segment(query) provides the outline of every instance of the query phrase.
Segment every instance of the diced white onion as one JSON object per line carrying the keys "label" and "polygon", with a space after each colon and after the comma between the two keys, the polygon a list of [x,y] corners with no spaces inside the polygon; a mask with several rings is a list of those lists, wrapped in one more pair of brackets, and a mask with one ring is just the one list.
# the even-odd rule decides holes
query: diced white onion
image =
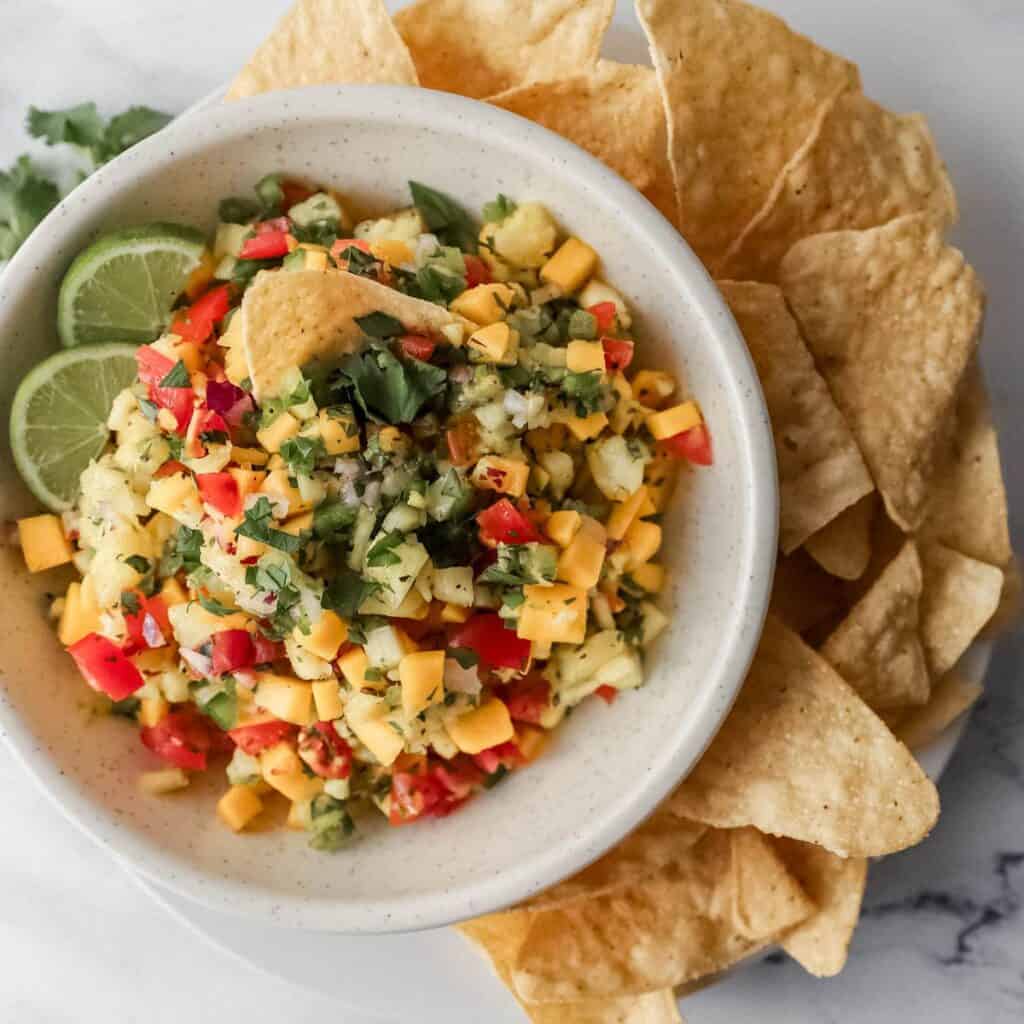
{"label": "diced white onion", "polygon": [[186,663],[197,675],[205,677],[212,675],[212,659],[199,652],[188,648],[181,648],[179,652],[181,657]]}
{"label": "diced white onion", "polygon": [[166,645],[167,641],[164,636],[159,625],[153,615],[147,612],[143,618],[142,629],[143,638],[149,648],[158,648]]}
{"label": "diced white onion", "polygon": [[447,658],[444,664],[444,685],[447,691],[472,695],[479,693],[481,689],[481,683],[476,665],[464,669],[454,658]]}

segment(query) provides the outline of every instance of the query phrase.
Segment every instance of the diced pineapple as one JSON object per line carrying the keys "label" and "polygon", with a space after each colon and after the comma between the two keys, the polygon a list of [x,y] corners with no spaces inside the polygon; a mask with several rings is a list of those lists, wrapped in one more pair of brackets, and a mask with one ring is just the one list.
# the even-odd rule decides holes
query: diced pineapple
{"label": "diced pineapple", "polygon": [[520,294],[513,286],[501,282],[478,285],[463,292],[450,303],[450,311],[478,324],[484,326],[504,320],[510,307]]}
{"label": "diced pineapple", "polygon": [[687,401],[670,408],[657,412],[651,413],[647,418],[647,426],[655,440],[663,440],[691,429],[703,422],[700,410],[696,403],[692,401]]}
{"label": "diced pineapple", "polygon": [[572,510],[561,510],[553,513],[544,524],[544,529],[548,536],[561,547],[565,548],[569,546],[581,526],[582,518],[579,512]]}
{"label": "diced pineapple", "polygon": [[591,276],[596,268],[598,260],[596,251],[576,237],[569,237],[540,270],[540,280],[559,288],[563,294],[570,294],[581,288]]}
{"label": "diced pineapple", "polygon": [[323,790],[323,780],[319,778],[310,778],[304,771],[303,763],[292,746],[286,742],[281,742],[262,751],[259,756],[261,774],[265,782],[289,799],[295,801],[310,800]]}
{"label": "diced pineapple", "polygon": [[588,590],[597,585],[606,554],[604,527],[589,517],[583,517],[581,526],[569,544],[559,557],[557,574],[558,578],[584,590]]}
{"label": "diced pineapple", "polygon": [[296,436],[301,428],[300,421],[288,411],[279,414],[270,425],[257,432],[257,440],[267,452],[277,453],[284,442]]}
{"label": "diced pineapple", "polygon": [[578,296],[579,304],[585,309],[602,303],[609,302],[615,306],[617,319],[621,328],[628,329],[631,325],[631,317],[625,301],[619,292],[605,282],[597,280],[590,280]]}
{"label": "diced pineapple", "polygon": [[176,639],[182,647],[196,650],[206,643],[215,632],[233,629],[245,629],[249,621],[245,614],[237,613],[221,616],[210,613],[197,602],[188,602],[171,606],[168,610],[168,616]]}
{"label": "diced pineapple", "polygon": [[381,674],[375,679],[368,679],[365,674],[370,667],[368,656],[362,647],[354,647],[337,660],[337,666],[346,680],[353,689],[382,689],[388,684]]}
{"label": "diced pineapple", "polygon": [[387,705],[382,699],[365,695],[355,695],[346,706],[345,720],[355,735],[383,766],[391,765],[404,748],[404,739],[391,726],[386,717]]}
{"label": "diced pineapple", "polygon": [[240,832],[263,810],[263,803],[259,796],[249,786],[232,786],[219,800],[217,806],[217,812],[222,821],[235,832]]}
{"label": "diced pineapple", "polygon": [[309,633],[303,633],[297,626],[293,632],[295,643],[317,657],[330,661],[334,658],[342,644],[346,641],[348,634],[347,624],[333,611],[325,610],[319,620],[313,624]]}
{"label": "diced pineapple", "polygon": [[567,347],[566,364],[568,371],[576,373],[599,372],[603,374],[605,370],[605,359],[603,346],[600,341],[571,340]]}
{"label": "diced pineapple", "polygon": [[471,608],[458,605],[451,603],[446,603],[443,607],[440,614],[440,618],[442,622],[456,624],[466,622],[470,616],[471,612]]}
{"label": "diced pineapple", "polygon": [[273,469],[267,476],[260,486],[259,493],[267,495],[273,503],[287,503],[287,516],[312,510],[312,506],[309,502],[305,501],[300,490],[291,484],[288,471],[284,469]]}
{"label": "diced pineapple", "polygon": [[491,222],[485,225],[481,233],[481,240],[487,244],[481,247],[481,255],[492,268],[504,261],[516,268],[531,269],[542,267],[556,247],[557,227],[548,210],[540,203],[526,202],[518,204],[513,212],[499,223]]}
{"label": "diced pineapple", "polygon": [[141,791],[150,795],[163,795],[188,787],[190,781],[188,776],[181,768],[168,768],[141,773],[137,781],[138,787]]}
{"label": "diced pineapple", "polygon": [[595,483],[604,495],[611,500],[623,501],[636,491],[643,483],[644,468],[650,456],[645,446],[637,440],[628,441],[620,435],[611,435],[588,447],[586,454],[587,462]]}
{"label": "diced pineapple", "polygon": [[100,630],[100,609],[88,576],[81,583],[73,582],[68,587],[58,629],[58,636],[62,644],[69,646],[88,634]]}
{"label": "diced pineapple", "polygon": [[361,442],[358,424],[350,410],[331,413],[325,408],[318,411],[318,429],[327,454],[333,456],[359,451],[361,446]]}
{"label": "diced pineapple", "polygon": [[439,650],[414,652],[405,655],[399,665],[399,677],[402,690],[402,706],[406,717],[411,720],[428,706],[441,702],[444,697],[444,673],[445,651]]}
{"label": "diced pineapple", "polygon": [[317,719],[321,721],[332,721],[343,716],[344,706],[341,699],[339,684],[335,679],[327,679],[313,682],[312,687]]}
{"label": "diced pineapple", "polygon": [[281,720],[302,726],[312,725],[316,720],[313,702],[312,688],[310,683],[288,676],[280,676],[268,673],[260,676],[254,694],[255,703]]}
{"label": "diced pineapple", "polygon": [[437,599],[450,604],[467,607],[473,606],[474,580],[472,566],[454,566],[434,570],[432,581],[433,596]]}
{"label": "diced pineapple", "polygon": [[191,528],[197,528],[203,516],[203,508],[199,493],[192,476],[184,473],[176,473],[153,481],[150,485],[146,497],[146,502],[152,509],[163,512],[178,522]]}
{"label": "diced pineapple", "polygon": [[44,514],[18,520],[18,532],[23,555],[29,571],[35,573],[71,562],[73,553],[72,546],[64,534],[62,523],[58,515]]}
{"label": "diced pineapple", "polygon": [[557,450],[541,452],[537,459],[549,476],[549,487],[554,498],[560,500],[571,487],[575,473],[575,466],[571,455],[564,451]]}
{"label": "diced pineapple", "polygon": [[140,702],[138,718],[140,725],[150,728],[157,725],[168,713],[169,705],[161,696],[153,698],[143,698]]}
{"label": "diced pineapple", "polygon": [[587,595],[584,589],[565,584],[544,585],[528,585],[523,588],[525,601],[521,607],[517,625],[517,635],[521,638],[539,642],[582,643],[586,635]]}
{"label": "diced pineapple", "polygon": [[617,541],[622,540],[627,530],[640,515],[641,511],[650,500],[646,486],[641,485],[626,499],[617,503],[613,509],[607,521],[607,532],[610,539]]}
{"label": "diced pineapple", "polygon": [[293,634],[289,634],[284,640],[287,657],[295,674],[299,679],[310,682],[320,680],[333,678],[333,670],[330,662],[311,653],[298,645]]}
{"label": "diced pineapple", "polygon": [[632,381],[633,397],[644,406],[651,409],[660,409],[666,400],[671,397],[676,387],[676,382],[673,376],[665,371],[649,370],[639,370]]}
{"label": "diced pineapple", "polygon": [[449,736],[462,753],[477,754],[484,750],[513,739],[515,732],[507,707],[498,697],[491,697],[478,707],[445,724]]}
{"label": "diced pineapple", "polygon": [[525,461],[498,456],[488,455],[479,460],[473,470],[472,481],[476,487],[508,494],[514,497],[521,497],[525,492],[530,470],[529,464]]}
{"label": "diced pineapple", "polygon": [[640,588],[649,593],[657,594],[662,590],[665,579],[665,571],[663,565],[647,562],[631,569],[630,574],[632,579]]}
{"label": "diced pineapple", "polygon": [[608,424],[608,416],[603,412],[596,412],[586,417],[572,416],[566,420],[567,427],[579,441],[586,441],[598,437]]}
{"label": "diced pineapple", "polygon": [[662,529],[658,524],[644,520],[636,520],[628,529],[623,539],[623,546],[629,553],[627,564],[627,570],[631,570],[650,560],[659,550],[662,540]]}

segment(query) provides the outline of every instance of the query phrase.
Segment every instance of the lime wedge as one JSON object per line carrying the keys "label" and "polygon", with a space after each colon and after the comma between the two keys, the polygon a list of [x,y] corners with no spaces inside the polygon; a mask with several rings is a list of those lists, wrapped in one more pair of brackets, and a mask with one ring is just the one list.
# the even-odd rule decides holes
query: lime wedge
{"label": "lime wedge", "polygon": [[16,390],[10,417],[10,440],[15,462],[28,488],[49,509],[58,512],[71,507],[78,493],[80,475],[90,461],[101,453],[109,438],[106,422],[115,396],[136,379],[135,345],[111,344],[80,347],[53,355],[31,370]]}
{"label": "lime wedge", "polygon": [[103,236],[77,256],[63,279],[58,300],[58,330],[62,344],[67,347],[83,344],[114,342],[145,344],[157,338],[169,322],[172,306],[185,289],[189,275],[199,265],[205,244],[204,235],[196,229],[168,223],[153,224],[117,231]]}

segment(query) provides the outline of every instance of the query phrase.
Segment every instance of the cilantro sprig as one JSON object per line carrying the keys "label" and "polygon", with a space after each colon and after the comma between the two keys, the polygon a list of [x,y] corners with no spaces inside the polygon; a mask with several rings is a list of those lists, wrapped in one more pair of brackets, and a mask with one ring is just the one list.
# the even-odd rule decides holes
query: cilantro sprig
{"label": "cilantro sprig", "polygon": [[48,145],[69,144],[85,152],[95,167],[99,167],[132,146],[164,127],[172,120],[172,116],[145,106],[132,107],[106,121],[99,113],[94,103],[90,102],[59,110],[43,110],[33,106],[29,108],[26,126],[31,137],[43,139]]}
{"label": "cilantro sprig", "polygon": [[447,374],[442,368],[417,360],[400,360],[383,346],[370,346],[361,352],[350,356],[341,365],[341,378],[343,385],[350,387],[354,398],[367,416],[393,424],[411,423],[424,405],[443,390],[447,381]]}
{"label": "cilantro sprig", "polygon": [[308,535],[303,532],[295,535],[273,528],[272,506],[268,498],[261,496],[245,513],[244,521],[236,528],[236,533],[268,545],[286,553],[293,554],[297,552],[305,545]]}

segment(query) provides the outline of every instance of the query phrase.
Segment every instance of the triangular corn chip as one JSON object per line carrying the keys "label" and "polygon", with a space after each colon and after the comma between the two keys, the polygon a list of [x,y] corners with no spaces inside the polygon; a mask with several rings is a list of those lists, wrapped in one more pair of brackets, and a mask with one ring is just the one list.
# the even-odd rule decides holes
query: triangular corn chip
{"label": "triangular corn chip", "polygon": [[851,427],[892,519],[906,531],[913,531],[921,521],[942,439],[949,435],[958,387],[977,345],[985,304],[980,282],[959,251],[945,245],[939,230],[924,216],[908,216],[869,231],[849,231],[811,236],[796,244],[782,259],[780,281],[816,362]]}
{"label": "triangular corn chip", "polygon": [[911,711],[900,719],[895,728],[896,736],[912,750],[920,750],[932,743],[946,728],[972,706],[983,692],[983,687],[978,683],[964,679],[953,670],[935,685],[927,705]]}
{"label": "triangular corn chip", "polygon": [[713,273],[718,271],[728,249],[766,201],[778,177],[815,128],[822,106],[841,90],[859,87],[857,67],[790,30],[780,18],[736,0],[637,0],[637,10],[645,30],[661,86],[668,122],[669,149],[680,210],[680,231]]}
{"label": "triangular corn chip", "polygon": [[422,86],[482,99],[520,85],[579,73],[596,64],[606,29],[614,11],[614,0],[537,0],[528,4],[517,0],[422,0],[396,13],[395,24],[409,48]]}
{"label": "triangular corn chip", "polygon": [[824,527],[804,542],[804,549],[829,574],[845,580],[856,580],[862,576],[870,563],[872,552],[872,525],[877,505],[877,492],[873,492],[849,507]]}
{"label": "triangular corn chip", "polygon": [[857,692],[870,707],[877,711],[926,703],[930,690],[930,680],[919,629],[919,607],[922,590],[922,571],[916,545],[909,540],[820,649],[820,653]]}
{"label": "triangular corn chip", "polygon": [[398,319],[410,333],[437,334],[444,326],[461,321],[439,305],[413,298],[372,280],[342,271],[262,271],[245,293],[241,309],[243,343],[253,391],[257,399],[273,396],[285,370],[319,359],[328,361],[358,349],[366,338],[354,319],[378,311]]}
{"label": "triangular corn chip", "polygon": [[417,76],[412,61],[381,0],[298,0],[260,46],[229,88],[226,98],[236,99],[279,90],[320,84],[377,83],[417,85]]}
{"label": "triangular corn chip", "polygon": [[853,436],[814,364],[778,287],[750,282],[717,282],[746,340],[764,392],[773,431],[779,475],[780,501],[780,547],[787,554],[875,488]]}
{"label": "triangular corn chip", "polygon": [[600,60],[592,71],[569,78],[520,87],[489,98],[488,102],[534,121],[579,145],[618,173],[640,191],[674,224],[677,219],[677,207],[667,151],[665,116],[655,73],[651,68]]}
{"label": "triangular corn chip", "polygon": [[854,91],[837,95],[824,111],[816,130],[785,168],[765,204],[732,247],[725,260],[723,274],[774,282],[780,260],[794,243],[811,234],[837,230],[876,227],[904,214],[927,213],[942,228],[955,221],[957,210],[954,191],[924,118],[920,115],[895,115]]}
{"label": "triangular corn chip", "polygon": [[811,630],[828,629],[845,614],[848,606],[844,587],[841,581],[825,572],[803,549],[798,549],[790,555],[779,557],[777,561],[770,606],[771,613],[793,631],[802,635]]}
{"label": "triangular corn chip", "polygon": [[873,856],[894,852],[920,841],[934,825],[939,810],[937,791],[904,746],[823,659],[770,615],[751,669],[733,710],[697,766],[670,799],[668,806],[678,815],[723,828],[751,824],[768,834],[787,836],[820,845],[841,856]]}

